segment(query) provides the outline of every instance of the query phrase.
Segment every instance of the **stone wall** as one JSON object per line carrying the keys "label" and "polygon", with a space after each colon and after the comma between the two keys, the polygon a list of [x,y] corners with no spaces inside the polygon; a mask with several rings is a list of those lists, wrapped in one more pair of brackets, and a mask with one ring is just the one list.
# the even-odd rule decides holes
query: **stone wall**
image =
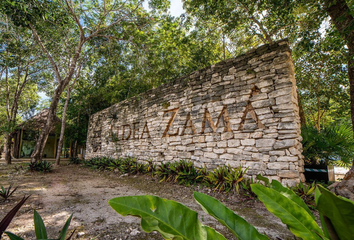
{"label": "stone wall", "polygon": [[260,173],[272,179],[276,179],[285,184],[291,185],[303,179],[303,163],[298,106],[293,64],[287,40],[283,40],[270,45],[265,45],[239,56],[198,71],[135,97],[116,104],[91,116],[87,141],[87,159],[97,156],[130,156],[142,160],[152,159],[157,162],[190,159],[198,166],[214,167],[223,164],[228,164],[234,167],[241,166],[245,168],[249,166],[248,175],[253,177]]}

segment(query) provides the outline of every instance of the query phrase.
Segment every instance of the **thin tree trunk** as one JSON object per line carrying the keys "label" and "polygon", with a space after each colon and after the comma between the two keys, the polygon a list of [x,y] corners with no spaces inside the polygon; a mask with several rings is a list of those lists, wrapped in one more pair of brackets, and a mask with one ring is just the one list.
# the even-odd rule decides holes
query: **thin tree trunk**
{"label": "thin tree trunk", "polygon": [[38,139],[34,150],[31,156],[31,162],[34,162],[41,161],[45,145],[49,134],[52,129],[54,121],[54,119],[56,115],[57,106],[59,101],[60,96],[67,84],[63,82],[61,82],[55,91],[48,113],[48,114],[45,126],[42,129]]}
{"label": "thin tree trunk", "polygon": [[[354,19],[348,6],[345,0],[324,0],[325,7],[327,12],[331,18],[332,22],[336,27],[338,31],[341,35],[346,41],[349,50],[348,63],[348,76],[350,88],[350,97],[351,117],[353,129],[353,135],[354,133],[354,32],[353,28],[354,24]],[[349,187],[354,184],[354,161],[351,169],[344,178],[342,182],[338,186],[336,189],[337,192],[343,196],[354,200],[354,191],[353,187]]]}
{"label": "thin tree trunk", "polygon": [[62,118],[61,129],[58,145],[57,149],[56,164],[56,165],[60,165],[60,157],[62,149],[64,137],[65,130],[66,124],[66,114],[68,106],[68,105],[70,98],[70,94],[71,90],[68,86],[67,91],[67,96],[64,107],[63,112]]}
{"label": "thin tree trunk", "polygon": [[84,36],[82,35],[76,49],[75,54],[69,68],[69,71],[67,75],[64,79],[61,78],[58,66],[55,63],[53,59],[39,37],[37,32],[33,25],[30,24],[31,29],[34,37],[36,41],[41,47],[43,51],[51,62],[59,84],[55,90],[49,110],[46,123],[42,130],[38,139],[34,150],[31,156],[31,162],[41,161],[43,153],[44,148],[49,134],[52,129],[60,97],[65,88],[67,87],[71,80],[76,68],[77,62],[80,56],[82,47],[85,42]]}
{"label": "thin tree trunk", "polygon": [[72,153],[72,157],[75,158],[77,157],[77,140],[75,140]]}
{"label": "thin tree trunk", "polygon": [[320,123],[321,117],[320,111],[321,113],[320,105],[320,101],[318,96],[317,99],[317,120],[315,124],[316,124],[317,131],[320,133],[321,129]]}
{"label": "thin tree trunk", "polygon": [[5,156],[5,160],[6,164],[11,164],[11,142],[12,138],[11,133],[6,133],[6,141],[4,147]]}
{"label": "thin tree trunk", "polygon": [[302,104],[299,93],[297,91],[298,105],[299,109],[300,121],[301,126],[306,127],[306,119]]}

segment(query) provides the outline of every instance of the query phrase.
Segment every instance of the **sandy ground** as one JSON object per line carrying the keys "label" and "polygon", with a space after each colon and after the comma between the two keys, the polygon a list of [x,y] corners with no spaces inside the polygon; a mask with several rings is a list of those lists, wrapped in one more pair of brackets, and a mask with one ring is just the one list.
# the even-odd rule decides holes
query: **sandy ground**
{"label": "sandy ground", "polygon": [[[7,230],[27,239],[35,239],[33,221],[33,209],[37,210],[43,218],[48,230],[48,237],[53,238],[57,237],[67,218],[73,213],[74,217],[70,226],[70,232],[75,229],[74,239],[89,240],[108,239],[163,239],[158,233],[146,233],[140,229],[140,219],[135,217],[124,217],[115,212],[107,203],[109,199],[120,196],[151,194],[180,202],[198,212],[202,222],[217,229],[228,239],[235,239],[229,231],[211,217],[203,212],[199,205],[195,202],[192,195],[193,191],[199,191],[213,195],[248,221],[256,226],[259,231],[266,234],[272,239],[294,239],[292,235],[282,223],[265,209],[262,203],[255,201],[248,201],[234,194],[224,194],[214,193],[209,189],[197,186],[187,187],[165,182],[161,183],[156,179],[146,175],[142,176],[129,176],[111,172],[104,172],[94,171],[79,165],[65,165],[55,168],[53,172],[45,174],[28,172],[23,170],[15,170],[14,165],[9,166],[0,163],[0,185],[7,187],[10,183],[19,188],[7,202],[0,201],[0,219],[25,195],[32,195],[17,214]],[[5,235],[3,239],[9,239]]]}

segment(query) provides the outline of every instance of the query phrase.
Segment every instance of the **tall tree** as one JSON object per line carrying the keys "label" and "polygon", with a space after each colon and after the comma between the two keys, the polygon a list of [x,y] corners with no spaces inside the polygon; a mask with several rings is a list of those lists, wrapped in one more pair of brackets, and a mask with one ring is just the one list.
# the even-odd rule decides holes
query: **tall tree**
{"label": "tall tree", "polygon": [[130,41],[120,42],[110,41],[103,39],[97,39],[89,44],[93,52],[90,57],[85,59],[80,79],[78,79],[77,86],[73,92],[70,104],[68,108],[68,122],[65,136],[68,141],[78,142],[78,145],[82,145],[86,142],[87,127],[90,115],[122,100],[134,96],[196,70],[213,64],[223,58],[222,45],[217,32],[194,29],[190,29],[190,24],[183,18],[174,18],[163,13],[150,12],[150,21],[141,30],[130,34]]}
{"label": "tall tree", "polygon": [[234,0],[221,1],[217,0],[206,1],[202,0],[184,0],[184,7],[188,14],[197,17],[199,21],[217,21],[223,24],[225,32],[231,40],[234,31],[243,33],[243,38],[239,39],[247,39],[250,43],[262,41],[264,43],[271,43],[275,40],[283,38],[290,35],[295,26],[296,17],[292,14],[294,11],[295,5],[293,1],[270,0],[268,1]]}
{"label": "tall tree", "polygon": [[[189,14],[193,14],[202,19],[205,18],[216,17],[230,28],[237,27],[253,29],[251,34],[256,35],[264,42],[270,43],[277,38],[289,37],[292,45],[299,49],[294,50],[299,54],[304,54],[310,49],[312,44],[320,34],[320,25],[326,22],[328,15],[339,36],[344,40],[344,45],[348,50],[346,67],[347,68],[350,90],[350,99],[352,126],[354,130],[354,24],[353,13],[354,8],[353,1],[349,0],[314,0],[310,1],[306,0],[282,1],[278,0],[254,1],[244,0],[228,1],[210,0],[212,1],[194,0],[184,0],[184,6]],[[354,183],[354,164],[348,176]],[[354,196],[354,189],[351,191]]]}
{"label": "tall tree", "polygon": [[319,37],[317,42],[314,42],[310,49],[297,58],[295,65],[295,70],[298,88],[302,101],[304,110],[306,114],[309,125],[313,125],[320,132],[323,125],[326,125],[333,121],[337,121],[341,119],[349,119],[350,113],[348,112],[350,103],[349,98],[349,87],[346,64],[343,58],[347,51],[341,44],[341,41],[336,42],[331,35],[332,30],[327,33],[323,33],[324,37]]}
{"label": "tall tree", "polygon": [[129,1],[111,1],[107,0],[99,1],[85,1],[51,0],[43,1],[35,0],[23,1],[9,1],[2,4],[5,13],[17,23],[30,29],[34,39],[38,44],[50,63],[56,80],[56,84],[48,114],[47,121],[39,136],[34,150],[31,156],[32,161],[36,161],[41,160],[43,151],[56,114],[58,104],[61,94],[70,82],[77,68],[77,64],[81,56],[85,54],[85,45],[95,38],[113,39],[117,41],[122,41],[129,40],[129,31],[137,29],[140,25],[144,24],[144,12],[139,1],[135,0]]}
{"label": "tall tree", "polygon": [[[6,124],[1,124],[1,132],[5,134],[5,144],[4,148],[5,154],[5,160],[7,164],[11,164],[11,147],[13,134],[18,120],[18,113],[20,109],[22,113],[38,101],[36,83],[38,79],[38,73],[45,65],[39,66],[42,62],[40,56],[34,54],[39,50],[30,35],[28,30],[21,27],[14,26],[13,22],[3,15],[0,15],[0,53],[1,57],[0,64],[0,83],[2,95],[3,97],[1,103],[5,108]],[[28,100],[27,100],[23,97],[28,97]]]}
{"label": "tall tree", "polygon": [[60,165],[60,159],[63,145],[65,129],[66,127],[67,111],[70,99],[70,97],[71,93],[75,86],[75,84],[80,75],[81,65],[80,63],[80,66],[75,74],[75,79],[72,83],[67,86],[67,91],[66,98],[63,110],[62,115],[61,129],[59,138],[58,143],[56,155],[56,160],[55,164],[58,165]]}
{"label": "tall tree", "polygon": [[[332,23],[336,28],[341,37],[345,40],[345,43],[348,49],[347,62],[348,75],[350,90],[350,98],[351,114],[352,126],[354,130],[354,21],[353,12],[354,8],[353,1],[339,0],[323,0],[324,6],[326,11],[330,17]],[[346,175],[343,180],[336,189],[342,195],[349,198],[354,199],[354,158],[352,167]]]}

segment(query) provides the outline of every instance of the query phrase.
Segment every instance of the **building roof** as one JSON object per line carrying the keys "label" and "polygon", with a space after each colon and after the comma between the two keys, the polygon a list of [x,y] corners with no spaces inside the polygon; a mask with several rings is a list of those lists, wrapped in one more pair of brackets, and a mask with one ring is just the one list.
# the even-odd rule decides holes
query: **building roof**
{"label": "building roof", "polygon": [[[49,109],[45,109],[35,115],[34,116],[18,125],[19,128],[24,129],[40,129],[44,127],[46,123],[48,114],[49,113]],[[56,116],[55,115],[53,126],[58,123],[61,122],[61,119]]]}

